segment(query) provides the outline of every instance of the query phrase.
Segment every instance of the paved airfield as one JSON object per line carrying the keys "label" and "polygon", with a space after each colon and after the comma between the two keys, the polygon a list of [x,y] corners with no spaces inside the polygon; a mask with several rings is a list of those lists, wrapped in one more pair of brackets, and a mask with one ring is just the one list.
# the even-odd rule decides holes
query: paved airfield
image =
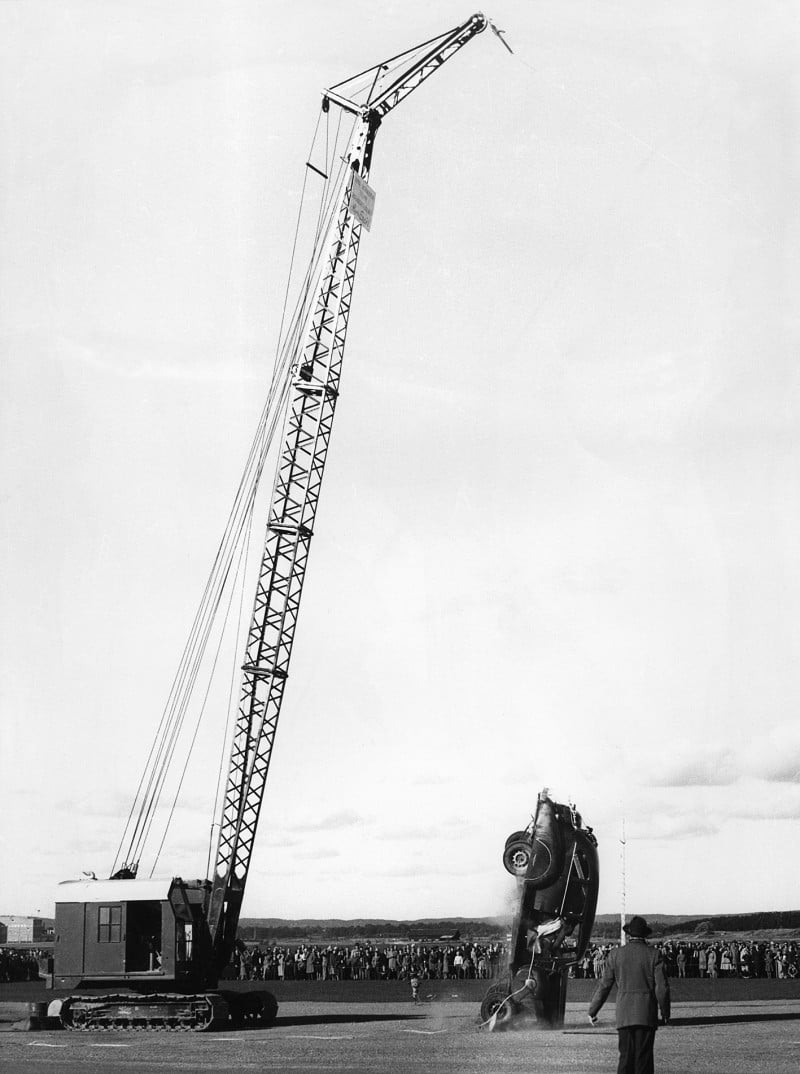
{"label": "paved airfield", "polygon": [[[510,1072],[613,1072],[616,1068],[616,1034],[613,1029],[613,1005],[604,1008],[598,1030],[585,1023],[585,1004],[568,1003],[565,1031],[522,1029],[490,1034],[479,1029],[474,1002],[426,1003],[362,1003],[282,1002],[278,1022],[268,1029],[203,1034],[181,1033],[127,1033],[7,1032],[0,1035],[0,1071],[17,1074],[102,1074],[107,1071],[161,1074],[166,1071],[330,1071],[388,1074],[398,1071],[503,1074]],[[673,1025],[658,1032],[656,1043],[657,1074],[683,1074],[696,1069],[705,1074],[795,1074],[800,1068],[800,1003],[796,999],[726,1003],[675,1003]]]}

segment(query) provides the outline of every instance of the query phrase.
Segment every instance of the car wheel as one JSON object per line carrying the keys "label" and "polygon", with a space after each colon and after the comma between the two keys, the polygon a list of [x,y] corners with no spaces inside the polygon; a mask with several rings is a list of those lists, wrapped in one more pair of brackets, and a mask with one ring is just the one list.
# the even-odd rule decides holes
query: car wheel
{"label": "car wheel", "polygon": [[509,997],[507,984],[499,984],[491,987],[482,1001],[480,1013],[482,1022],[486,1023],[496,1014],[495,1026],[505,1024],[511,1020],[516,1012],[516,1004]]}
{"label": "car wheel", "polygon": [[526,839],[507,843],[503,855],[503,865],[508,872],[517,877],[524,877],[530,863],[532,850],[530,842]]}

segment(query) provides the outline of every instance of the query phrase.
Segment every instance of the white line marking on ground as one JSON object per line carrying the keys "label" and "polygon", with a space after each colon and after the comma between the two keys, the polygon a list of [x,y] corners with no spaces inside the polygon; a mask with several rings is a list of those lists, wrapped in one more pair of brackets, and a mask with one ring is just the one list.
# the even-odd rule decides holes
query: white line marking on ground
{"label": "white line marking on ground", "polygon": [[132,1045],[125,1043],[90,1043],[88,1047],[99,1048],[128,1048]]}
{"label": "white line marking on ground", "polygon": [[421,1034],[428,1035],[432,1035],[444,1033],[448,1032],[447,1029],[432,1030],[412,1029],[406,1028],[402,1030],[403,1032]]}
{"label": "white line marking on ground", "polygon": [[31,1042],[25,1042],[26,1046],[35,1047],[63,1048],[67,1048],[67,1044],[60,1044],[47,1042],[33,1041]]}
{"label": "white line marking on ground", "polygon": [[339,1036],[313,1035],[308,1034],[300,1035],[291,1035],[287,1034],[283,1039],[324,1040],[348,1040],[353,1039],[353,1035]]}

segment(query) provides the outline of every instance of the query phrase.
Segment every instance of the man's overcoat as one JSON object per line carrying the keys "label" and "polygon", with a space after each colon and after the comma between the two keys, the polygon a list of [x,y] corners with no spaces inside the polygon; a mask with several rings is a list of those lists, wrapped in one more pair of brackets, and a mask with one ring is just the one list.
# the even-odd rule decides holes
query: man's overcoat
{"label": "man's overcoat", "polygon": [[618,1029],[633,1025],[657,1027],[659,1010],[666,1021],[670,1016],[670,990],[664,962],[658,949],[649,947],[643,939],[630,938],[625,946],[613,949],[607,958],[602,979],[598,985],[590,1004],[589,1015],[596,1016],[616,982],[617,987],[616,1006],[616,1025]]}

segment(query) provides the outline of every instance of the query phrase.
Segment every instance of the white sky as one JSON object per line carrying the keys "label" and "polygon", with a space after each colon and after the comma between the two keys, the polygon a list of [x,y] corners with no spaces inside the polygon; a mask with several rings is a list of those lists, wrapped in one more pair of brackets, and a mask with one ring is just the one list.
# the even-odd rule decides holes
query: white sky
{"label": "white sky", "polygon": [[[800,826],[800,564],[798,320],[798,22],[792,2],[567,0],[551,3],[497,1],[487,12],[506,32],[514,57],[484,32],[390,115],[378,135],[371,181],[377,192],[375,221],[362,246],[342,388],[292,664],[244,910],[246,916],[423,916],[503,913],[513,886],[499,861],[506,834],[525,825],[542,786],[574,799],[601,843],[601,913],[618,910],[620,819],[626,817],[628,911],[676,913],[796,908]],[[52,913],[56,883],[90,869],[107,874],[231,500],[269,380],[304,166],[323,88],[466,19],[461,2],[112,2],[0,2],[1,366],[0,911]],[[200,755],[161,872],[202,875],[216,771]],[[223,712],[205,717],[219,735]]]}

